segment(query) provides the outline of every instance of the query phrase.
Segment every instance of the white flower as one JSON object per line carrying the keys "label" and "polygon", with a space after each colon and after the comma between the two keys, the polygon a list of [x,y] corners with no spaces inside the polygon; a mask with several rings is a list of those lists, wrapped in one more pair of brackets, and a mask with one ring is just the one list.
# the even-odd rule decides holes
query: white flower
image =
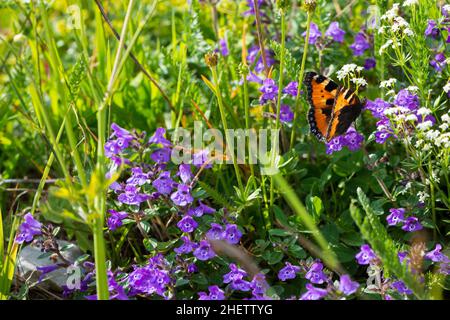
{"label": "white flower", "polygon": [[354,78],[350,80],[352,81],[352,82],[358,86],[367,86],[367,81],[363,78]]}
{"label": "white flower", "polygon": [[415,122],[418,120],[416,115],[414,114],[409,114],[408,116],[407,114],[406,121],[410,121]]}
{"label": "white flower", "polygon": [[445,122],[450,123],[450,116],[448,114],[444,114],[443,116],[442,114],[441,120]]}
{"label": "white flower", "polygon": [[21,33],[16,34],[13,38],[13,42],[17,43],[23,41],[21,40],[25,39],[25,36]]}
{"label": "white flower", "polygon": [[438,130],[430,130],[426,132],[425,135],[428,140],[435,140],[438,136],[439,138],[440,132]]}
{"label": "white flower", "polygon": [[355,64],[346,64],[338,71],[337,72],[337,77],[340,81],[341,80],[347,77],[355,74],[355,72],[359,72],[363,70],[363,67],[360,67]]}
{"label": "white flower", "polygon": [[442,124],[438,127],[442,130],[440,131],[445,131],[449,128],[449,124],[448,123],[444,123]]}
{"label": "white flower", "polygon": [[391,20],[398,16],[399,4],[397,3],[395,3],[391,9],[386,12],[382,17],[381,15],[381,20]]}
{"label": "white flower", "polygon": [[389,88],[394,86],[397,81],[398,80],[394,78],[390,78],[390,79],[383,81],[380,83],[380,88]]}
{"label": "white flower", "polygon": [[450,91],[450,82],[446,83],[446,84],[443,88],[444,92],[447,93]]}
{"label": "white flower", "polygon": [[379,52],[380,55],[386,51],[389,47],[393,45],[393,42],[390,38],[387,42],[380,47]]}
{"label": "white flower", "polygon": [[423,122],[418,124],[416,128],[419,130],[424,131],[432,127],[433,123],[429,120]]}
{"label": "white flower", "polygon": [[417,195],[418,195],[419,199],[419,202],[425,202],[428,197],[429,197],[428,193],[427,193],[424,191],[419,191]]}
{"label": "white flower", "polygon": [[414,32],[408,27],[403,30],[404,34],[410,37],[414,36]]}
{"label": "white flower", "polygon": [[420,89],[416,86],[410,86],[405,89],[412,93],[417,93],[419,90]]}
{"label": "white flower", "polygon": [[427,108],[423,107],[422,106],[419,110],[418,108],[417,114],[425,116],[431,114],[431,110]]}
{"label": "white flower", "polygon": [[411,6],[418,4],[420,2],[417,0],[408,0],[404,1],[403,5],[404,7]]}

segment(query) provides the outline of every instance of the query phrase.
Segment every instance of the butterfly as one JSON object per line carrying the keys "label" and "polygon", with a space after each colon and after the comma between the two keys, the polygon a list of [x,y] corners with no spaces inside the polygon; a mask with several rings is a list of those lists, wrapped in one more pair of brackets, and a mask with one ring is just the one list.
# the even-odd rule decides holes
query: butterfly
{"label": "butterfly", "polygon": [[344,134],[360,114],[364,103],[358,97],[353,90],[340,86],[330,79],[314,72],[307,72],[303,82],[307,89],[307,98],[310,108],[308,115],[308,119],[311,133],[315,135],[319,140],[328,142],[335,137]]}

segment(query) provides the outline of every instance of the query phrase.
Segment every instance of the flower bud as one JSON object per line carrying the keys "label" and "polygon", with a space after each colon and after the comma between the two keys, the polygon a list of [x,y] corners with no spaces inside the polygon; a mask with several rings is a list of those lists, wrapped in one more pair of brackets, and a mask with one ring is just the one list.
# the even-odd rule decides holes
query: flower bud
{"label": "flower bud", "polygon": [[314,12],[315,9],[317,4],[317,0],[304,0],[304,6],[306,10],[307,11],[311,13]]}
{"label": "flower bud", "polygon": [[217,65],[218,61],[218,56],[216,52],[210,52],[205,55],[205,63],[210,67],[215,67]]}

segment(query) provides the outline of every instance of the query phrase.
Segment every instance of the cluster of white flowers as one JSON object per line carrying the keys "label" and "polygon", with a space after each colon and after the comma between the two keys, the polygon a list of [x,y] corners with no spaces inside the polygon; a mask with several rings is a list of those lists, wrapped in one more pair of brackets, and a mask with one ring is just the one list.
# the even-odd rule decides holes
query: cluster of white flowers
{"label": "cluster of white flowers", "polygon": [[412,6],[417,4],[420,2],[417,0],[406,0],[405,2],[404,0],[403,6],[406,7]]}
{"label": "cluster of white flowers", "polygon": [[396,17],[398,16],[399,9],[399,5],[398,3],[394,3],[391,9],[387,11],[384,15],[381,16],[381,20],[387,20],[391,21]]}
{"label": "cluster of white flowers", "polygon": [[358,87],[363,86],[367,86],[367,82],[364,78],[358,77],[360,78],[352,78],[351,81]]}
{"label": "cluster of white flowers", "polygon": [[364,67],[358,66],[355,64],[345,64],[341,69],[337,71],[337,78],[340,80],[342,80],[347,77],[352,78],[358,77],[360,72],[364,69],[362,68]]}
{"label": "cluster of white flowers", "polygon": [[429,194],[427,192],[423,191],[419,191],[417,195],[418,195],[419,199],[419,202],[425,202],[428,197],[429,199]]}
{"label": "cluster of white flowers", "polygon": [[[381,54],[386,51],[390,47],[396,48],[393,46],[398,45],[396,41],[392,41],[398,38],[402,39],[405,37],[410,37],[414,36],[414,33],[410,27],[409,23],[405,19],[399,15],[399,4],[395,3],[390,10],[388,10],[385,14],[381,16],[381,20],[385,22],[385,25],[380,27],[378,30],[378,34],[387,34],[388,40],[380,47],[379,52]],[[406,1],[403,5],[412,5],[417,1]]]}
{"label": "cluster of white flowers", "polygon": [[390,88],[394,87],[394,86],[397,81],[398,80],[394,78],[390,78],[390,79],[380,82],[380,88]]}
{"label": "cluster of white flowers", "polygon": [[[437,148],[438,152],[437,151],[438,157],[446,150],[448,151],[450,148],[450,117],[448,114],[444,114],[441,118],[442,124],[437,127],[430,120],[424,121],[420,123],[416,126],[417,131],[417,139],[415,145],[416,148],[422,151],[426,151],[430,150],[433,146]],[[417,113],[420,115],[425,116],[431,113],[431,110],[424,108],[420,108]]]}

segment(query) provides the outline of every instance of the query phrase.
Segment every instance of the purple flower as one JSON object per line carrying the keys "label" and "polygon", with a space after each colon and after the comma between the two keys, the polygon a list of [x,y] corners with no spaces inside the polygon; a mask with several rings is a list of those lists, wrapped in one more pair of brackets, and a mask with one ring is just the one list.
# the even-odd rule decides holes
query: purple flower
{"label": "purple flower", "polygon": [[326,154],[331,154],[334,152],[341,151],[345,144],[345,140],[343,136],[338,136],[336,137],[335,137],[328,142],[326,144]]}
{"label": "purple flower", "polygon": [[442,72],[444,69],[446,65],[446,58],[443,52],[436,54],[433,60],[430,61],[430,65],[438,72]]}
{"label": "purple flower", "polygon": [[221,53],[224,57],[229,55],[229,51],[226,38],[223,38],[219,40],[220,51]]}
{"label": "purple flower", "polygon": [[[404,252],[398,252],[398,256],[400,263],[403,263],[407,257],[408,256],[408,252],[406,251],[402,251]],[[408,263],[408,260],[407,261]]]}
{"label": "purple flower", "polygon": [[201,240],[198,246],[194,251],[194,256],[198,259],[203,261],[211,259],[216,255],[208,241],[204,240]]}
{"label": "purple flower", "polygon": [[61,267],[57,264],[53,264],[46,266],[36,267],[36,270],[40,272],[42,272],[41,273],[38,279],[38,283],[40,283],[48,273],[50,273],[60,268]]}
{"label": "purple flower", "polygon": [[356,291],[359,287],[360,286],[358,282],[354,281],[352,281],[349,275],[342,275],[340,278],[339,290],[348,296],[356,292]]}
{"label": "purple flower", "polygon": [[187,205],[193,202],[194,199],[191,194],[189,186],[188,186],[184,184],[179,184],[178,187],[177,191],[173,193],[170,197],[173,202],[177,205],[182,207]]}
{"label": "purple flower", "polygon": [[150,158],[154,161],[159,164],[163,164],[168,162],[170,161],[171,153],[171,149],[166,147],[161,148],[157,149],[151,154]]}
{"label": "purple flower", "polygon": [[233,290],[240,291],[244,291],[244,292],[252,290],[251,289],[251,283],[248,281],[241,279],[237,279],[231,283],[231,287]]}
{"label": "purple flower", "polygon": [[193,251],[195,247],[195,245],[187,236],[183,236],[180,238],[183,242],[183,244],[179,247],[175,248],[174,251],[178,254],[185,254],[189,253]]}
{"label": "purple flower", "polygon": [[280,121],[285,123],[286,122],[290,122],[293,120],[294,116],[294,114],[288,105],[284,105],[284,104],[280,106]]}
{"label": "purple flower", "polygon": [[132,185],[127,185],[125,188],[125,192],[119,195],[118,197],[118,201],[119,201],[126,204],[133,205],[139,205],[140,203],[145,201],[149,199],[149,195],[144,194],[140,193],[139,192],[138,188]]}
{"label": "purple flower", "polygon": [[363,265],[371,264],[370,263],[371,261],[376,258],[376,256],[374,252],[369,245],[365,244],[361,246],[360,251],[355,257],[356,257],[358,264]]}
{"label": "purple flower", "polygon": [[376,64],[376,62],[375,58],[367,58],[364,63],[364,68],[365,70],[369,70],[375,68]]}
{"label": "purple flower", "polygon": [[265,275],[261,273],[257,273],[253,278],[251,282],[252,293],[255,297],[256,296],[264,295],[269,288]]}
{"label": "purple flower", "polygon": [[215,223],[211,223],[211,227],[206,234],[207,238],[213,240],[222,240],[223,238],[223,227],[219,224]]}
{"label": "purple flower", "polygon": [[[315,23],[311,23],[310,27],[309,44],[315,44],[316,42],[322,35],[318,27]],[[302,33],[303,38],[304,37],[306,37],[306,31]]]}
{"label": "purple flower", "polygon": [[377,131],[375,134],[375,139],[376,143],[380,144],[384,144],[387,140],[388,138],[392,136],[392,134],[388,131],[384,129],[380,131]]}
{"label": "purple flower", "polygon": [[386,220],[387,220],[389,226],[393,226],[404,222],[404,218],[405,210],[404,208],[400,208],[396,209],[397,208],[393,208],[389,210],[391,214],[387,216]]}
{"label": "purple flower", "polygon": [[231,244],[238,244],[242,236],[242,234],[238,228],[237,225],[233,224],[227,224],[224,232],[223,233],[223,239],[227,241],[227,242]]}
{"label": "purple flower", "polygon": [[191,171],[190,165],[188,164],[180,164],[178,174],[177,174],[180,178],[183,183],[189,183],[192,179],[194,176]]}
{"label": "purple flower", "polygon": [[171,281],[168,272],[157,265],[153,264],[151,259],[149,265],[142,267],[135,267],[135,270],[129,274],[128,278],[128,282],[131,289],[131,294],[151,294],[156,293],[159,295],[164,297],[165,291],[167,290],[167,286]]}
{"label": "purple flower", "polygon": [[441,11],[442,15],[448,18],[450,15],[450,13],[447,6],[443,5],[441,9]]}
{"label": "purple flower", "polygon": [[204,204],[200,201],[198,201],[198,206],[196,207],[192,207],[188,209],[187,214],[192,215],[190,216],[200,217],[204,215],[202,214],[211,214],[215,212],[216,210]]}
{"label": "purple flower", "polygon": [[128,217],[128,213],[121,211],[121,213],[111,209],[107,211],[110,213],[110,217],[107,220],[107,225],[110,230],[113,231],[122,226],[122,220]]}
{"label": "purple flower", "polygon": [[425,258],[430,260],[434,262],[440,262],[449,263],[450,261],[450,259],[445,255],[441,252],[442,248],[443,247],[439,244],[436,244],[436,246],[434,250],[430,251],[425,254]]}
{"label": "purple flower", "polygon": [[193,273],[198,272],[198,269],[196,265],[194,264],[196,263],[192,263],[188,265],[187,270],[188,273]]}
{"label": "purple flower", "polygon": [[384,112],[386,109],[390,107],[390,103],[387,102],[379,98],[377,98],[373,101],[369,100],[367,100],[365,107],[367,110],[371,111],[372,115],[377,118],[381,119],[385,117]]}
{"label": "purple flower", "polygon": [[321,284],[327,281],[327,277],[323,271],[323,264],[319,262],[314,262],[309,269],[305,276],[306,279],[315,284]]}
{"label": "purple flower", "polygon": [[34,237],[34,236],[41,235],[42,233],[41,229],[42,227],[41,223],[40,223],[36,220],[34,218],[31,214],[32,213],[27,213],[24,217],[24,221],[19,227],[19,233],[15,240],[16,243],[21,244],[24,242],[28,243],[32,241]]}
{"label": "purple flower", "polygon": [[[250,9],[246,11],[242,14],[245,16],[255,15],[256,13],[254,4],[254,0],[247,0],[247,4],[249,8]],[[259,9],[265,0],[257,0],[257,5]]]}
{"label": "purple flower", "polygon": [[148,143],[151,144],[160,144],[165,147],[171,146],[172,145],[171,142],[164,137],[166,131],[164,128],[160,127],[156,129],[154,135],[149,139]]}
{"label": "purple flower", "polygon": [[419,106],[419,99],[416,95],[405,89],[401,89],[398,93],[394,101],[395,105],[407,108],[411,111],[415,111]]}
{"label": "purple flower", "polygon": [[247,273],[242,269],[238,268],[236,264],[232,263],[230,263],[229,268],[230,268],[230,272],[224,275],[223,278],[223,283],[231,283],[237,280],[243,279],[243,278],[247,276]]}
{"label": "purple flower", "polygon": [[398,280],[399,281],[396,281],[391,284],[391,288],[395,289],[397,291],[401,294],[412,294],[412,290],[411,290],[408,288],[406,286],[402,281]]}
{"label": "purple flower", "polygon": [[138,167],[135,167],[131,169],[132,172],[132,176],[126,181],[127,183],[128,184],[136,186],[141,186],[148,182],[150,175],[145,173],[143,173],[142,168]]}
{"label": "purple flower", "polygon": [[104,144],[105,155],[107,158],[111,158],[116,155],[120,153],[124,148],[120,147],[124,145],[124,141],[122,139],[120,142],[116,140],[109,140]]}
{"label": "purple flower", "polygon": [[357,33],[354,39],[354,43],[350,46],[350,48],[355,56],[359,56],[363,55],[364,52],[370,48],[370,44],[367,42],[365,34],[361,32],[360,32],[358,33]]}
{"label": "purple flower", "polygon": [[439,27],[437,27],[437,25],[436,21],[428,19],[427,26],[425,32],[425,36],[430,37],[434,39],[436,39],[439,37],[440,31]]}
{"label": "purple flower", "polygon": [[152,182],[152,186],[161,194],[166,195],[170,194],[173,189],[175,185],[175,183],[170,177],[170,172],[168,171],[162,171],[157,179]]}
{"label": "purple flower", "polygon": [[209,150],[205,149],[203,149],[198,152],[193,154],[193,165],[198,168],[204,166],[204,168],[211,168],[212,166],[212,160],[209,155]]}
{"label": "purple flower", "polygon": [[289,279],[293,279],[296,278],[296,273],[300,272],[301,268],[299,266],[295,266],[288,262],[286,262],[284,267],[281,269],[280,270],[278,274],[278,278],[282,281],[285,281]]}
{"label": "purple flower", "polygon": [[300,300],[319,300],[325,297],[328,293],[329,292],[325,289],[317,288],[312,285],[313,284],[308,283],[306,286],[307,291],[300,297]]}
{"label": "purple flower", "polygon": [[329,26],[325,34],[325,36],[330,37],[335,41],[341,43],[345,40],[344,39],[345,31],[340,28],[338,22],[332,22]]}
{"label": "purple flower", "polygon": [[[262,57],[260,54],[261,49],[257,46],[252,46],[248,51],[247,59],[247,63],[251,66],[255,63],[255,59],[259,54],[259,58],[256,62],[254,71],[258,73],[263,71],[264,69],[264,65]],[[273,65],[274,65],[276,61],[273,57],[273,52],[267,49],[264,50],[267,65],[269,68]]]}
{"label": "purple flower", "polygon": [[405,222],[402,228],[404,231],[411,232],[417,231],[422,229],[423,227],[419,221],[417,217],[408,217],[405,221]]}
{"label": "purple flower", "polygon": [[351,151],[355,151],[361,148],[362,142],[364,141],[364,137],[359,133],[352,127],[350,127],[347,132],[344,136],[344,145]]}
{"label": "purple flower", "polygon": [[283,89],[283,93],[291,95],[293,97],[297,97],[298,87],[298,82],[294,81],[290,82],[289,82],[287,86]]}
{"label": "purple flower", "polygon": [[113,131],[113,132],[111,136],[112,137],[116,136],[114,137],[120,138],[131,141],[133,139],[134,139],[133,135],[127,130],[114,123],[111,124],[111,128]]}
{"label": "purple flower", "polygon": [[253,72],[249,72],[249,74],[248,74],[246,79],[248,80],[246,81],[262,84],[263,82],[263,80],[255,74]]}
{"label": "purple flower", "polygon": [[188,233],[192,232],[198,227],[198,223],[190,216],[189,215],[185,215],[177,224],[178,228],[183,232]]}
{"label": "purple flower", "polygon": [[260,99],[261,103],[265,103],[268,100],[273,100],[277,97],[278,93],[278,87],[273,79],[268,78],[263,81],[263,84],[259,91],[263,93]]}
{"label": "purple flower", "polygon": [[225,300],[225,298],[224,291],[220,289],[217,285],[213,285],[208,287],[209,293],[210,294],[208,294],[204,292],[198,292],[199,298],[199,300]]}

